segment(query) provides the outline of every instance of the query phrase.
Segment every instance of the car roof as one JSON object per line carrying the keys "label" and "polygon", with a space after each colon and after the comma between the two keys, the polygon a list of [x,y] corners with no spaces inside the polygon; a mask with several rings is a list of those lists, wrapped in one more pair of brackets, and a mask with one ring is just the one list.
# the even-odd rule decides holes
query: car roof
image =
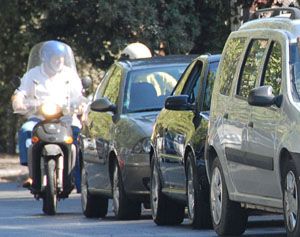
{"label": "car roof", "polygon": [[159,66],[164,64],[166,65],[175,64],[173,65],[180,64],[188,64],[199,55],[192,54],[190,55],[175,55],[159,56],[155,56],[150,58],[134,59],[123,59],[116,62],[129,70],[140,69],[148,67],[152,67]]}
{"label": "car roof", "polygon": [[204,57],[208,57],[207,58],[210,63],[220,61],[221,55],[222,54],[211,54],[213,55],[207,54],[209,55],[202,55],[198,58]]}
{"label": "car roof", "polygon": [[202,61],[207,61],[209,63],[219,62],[221,57],[221,54],[211,54],[207,53],[209,54],[203,54],[194,59],[193,61],[201,60]]}
{"label": "car roof", "polygon": [[[260,29],[258,30],[267,29],[281,30],[289,33],[290,39],[291,41],[296,40],[298,36],[299,38],[300,32],[300,9],[290,7],[292,8],[265,9],[258,11],[261,12],[265,12],[279,10],[277,11],[282,11],[284,12],[282,14],[274,16],[264,18],[260,18],[248,21],[241,26],[238,31],[253,30]],[[284,11],[291,11],[291,14],[286,14]]]}

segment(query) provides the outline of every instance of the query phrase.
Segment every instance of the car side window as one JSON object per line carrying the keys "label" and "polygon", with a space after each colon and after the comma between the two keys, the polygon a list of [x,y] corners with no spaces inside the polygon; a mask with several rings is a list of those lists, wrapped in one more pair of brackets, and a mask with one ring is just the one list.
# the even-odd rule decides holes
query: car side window
{"label": "car side window", "polygon": [[246,39],[247,38],[233,38],[228,41],[228,42],[225,47],[224,52],[222,65],[220,71],[220,93],[224,95],[229,95],[232,85],[232,84],[238,63],[243,52],[244,47]]}
{"label": "car side window", "polygon": [[194,66],[196,63],[196,61],[193,61],[187,68],[185,71],[182,75],[180,79],[175,87],[173,92],[172,95],[180,95],[186,83],[186,81],[187,81],[191,71],[193,70]]}
{"label": "car side window", "polygon": [[264,80],[261,85],[268,85],[272,86],[274,96],[279,95],[281,86],[282,70],[282,58],[281,47],[280,43],[276,42],[272,42],[269,52],[270,52],[268,57],[266,61],[266,69],[264,72],[264,77],[263,75]]}
{"label": "car side window", "polygon": [[237,94],[238,95],[242,97],[247,98],[249,94],[251,89],[253,89],[256,85],[263,60],[268,47],[268,40],[262,39],[254,39],[250,44],[248,49],[248,53],[245,59],[240,78],[238,83]]}
{"label": "car side window", "polygon": [[108,83],[106,87],[104,92],[103,97],[107,97],[112,103],[116,104],[118,99],[120,84],[122,76],[122,72],[121,68],[117,67],[116,68],[111,75],[108,81]]}
{"label": "car side window", "polygon": [[194,104],[198,95],[200,82],[200,77],[202,69],[203,64],[201,61],[197,61],[194,66],[190,74],[189,73],[189,77],[187,80],[186,84],[185,84],[181,93],[182,94],[189,95],[189,102]]}
{"label": "car side window", "polygon": [[210,110],[211,98],[213,87],[216,76],[216,74],[218,66],[218,62],[214,62],[209,65],[209,69],[207,77],[205,90],[204,95],[203,106],[202,110],[205,111],[206,111]]}
{"label": "car side window", "polygon": [[114,64],[112,67],[110,67],[104,76],[96,90],[95,95],[93,100],[96,100],[102,97],[103,97],[103,93],[105,88],[106,88],[108,80],[111,76],[116,67],[115,66]]}

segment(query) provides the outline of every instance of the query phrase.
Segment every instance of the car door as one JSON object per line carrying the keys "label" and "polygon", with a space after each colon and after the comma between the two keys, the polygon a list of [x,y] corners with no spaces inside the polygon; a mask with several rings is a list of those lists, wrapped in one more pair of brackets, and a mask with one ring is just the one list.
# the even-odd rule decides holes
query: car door
{"label": "car door", "polygon": [[211,99],[212,92],[218,66],[219,61],[214,61],[210,62],[206,61],[204,66],[205,70],[203,70],[203,75],[201,84],[200,93],[197,100],[198,100],[197,113],[193,120],[195,130],[192,136],[190,143],[191,147],[193,147],[196,159],[197,167],[201,167],[200,168],[201,175],[199,172],[199,178],[204,172],[205,174],[204,167],[205,167],[204,160],[204,149],[207,132],[209,118]]}
{"label": "car door", "polygon": [[[165,182],[172,192],[179,192],[184,194],[185,190],[185,178],[184,155],[186,143],[191,137],[195,129],[194,123],[193,123],[195,116],[195,110],[191,109],[192,110],[168,111],[168,120],[167,125],[163,131],[164,143],[165,144],[161,160],[165,178]],[[196,108],[196,103],[200,89],[200,81],[203,64],[202,60],[198,60],[193,64],[193,68],[189,72],[184,84],[178,86],[173,95],[178,95],[180,94],[189,96],[189,103],[194,105]]]}
{"label": "car door", "polygon": [[[255,194],[266,197],[281,197],[281,190],[279,182],[274,182],[276,179],[276,173],[274,170],[274,163],[275,151],[278,139],[276,140],[278,124],[280,123],[281,113],[281,109],[274,105],[270,107],[264,107],[252,106],[250,120],[248,128],[248,150],[245,158],[250,169],[247,169],[245,174],[251,182],[247,182],[252,185],[251,191]],[[268,55],[266,60],[262,78],[260,85],[267,85],[272,86],[274,96],[280,95],[282,72],[282,62],[283,48],[284,41],[281,42],[273,39],[270,44]]]}
{"label": "car door", "polygon": [[[81,146],[82,144],[81,150],[84,163],[88,176],[87,175],[89,186],[89,188],[94,189],[99,189],[99,184],[97,174],[99,167],[100,163],[103,162],[103,157],[99,157],[96,144],[96,140],[95,131],[100,129],[99,126],[101,125],[100,114],[96,112],[90,110],[88,114],[88,120],[83,123],[83,127],[80,135],[81,137]],[[114,64],[107,72],[98,87],[95,93],[93,100],[101,98],[107,85],[108,81],[115,68]]]}
{"label": "car door", "polygon": [[[176,153],[175,149],[172,144],[170,139],[166,133],[169,124],[174,118],[173,116],[175,111],[163,109],[159,114],[155,123],[155,129],[154,127],[155,132],[154,145],[157,156],[162,177],[163,183],[164,188],[169,188],[169,183],[167,180],[167,171],[166,173],[167,162],[164,161],[168,153],[170,157]],[[172,95],[180,95],[181,92],[188,78],[191,71],[197,61],[193,61],[186,69],[182,76],[176,85],[173,91]]]}
{"label": "car door", "polygon": [[239,78],[235,95],[230,105],[229,117],[230,115],[229,125],[224,133],[228,138],[229,143],[225,150],[228,163],[229,174],[231,175],[233,183],[239,193],[253,193],[255,188],[253,176],[253,168],[249,165],[249,161],[247,153],[249,149],[248,145],[249,127],[251,127],[250,117],[253,107],[249,105],[247,99],[251,89],[259,85],[262,70],[269,45],[269,39],[252,39],[249,44],[247,50],[240,72]]}
{"label": "car door", "polygon": [[[113,119],[115,115],[111,112],[102,112],[90,111],[88,118],[88,131],[89,137],[84,140],[89,144],[86,149],[88,153],[92,154],[89,158],[87,167],[88,175],[88,181],[90,186],[104,191],[111,190],[110,186],[110,182],[108,172],[108,156],[110,149],[110,144],[112,139],[113,123]],[[108,98],[113,104],[117,105],[120,88],[121,79],[122,71],[120,67],[116,66],[112,66],[112,68],[110,69],[97,90],[94,100],[104,97]],[[83,157],[87,157],[85,153]]]}

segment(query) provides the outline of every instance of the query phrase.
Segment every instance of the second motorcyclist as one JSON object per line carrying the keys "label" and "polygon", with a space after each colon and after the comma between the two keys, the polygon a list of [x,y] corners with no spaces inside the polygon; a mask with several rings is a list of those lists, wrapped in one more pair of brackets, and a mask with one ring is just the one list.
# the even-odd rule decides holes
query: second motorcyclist
{"label": "second motorcyclist", "polygon": [[[24,187],[30,187],[32,184],[30,159],[28,159],[28,148],[31,144],[31,137],[33,128],[42,118],[37,112],[36,107],[31,105],[37,105],[46,100],[50,100],[55,103],[67,109],[69,104],[82,97],[83,90],[81,81],[77,73],[73,54],[71,48],[67,45],[59,41],[52,40],[40,43],[37,48],[38,50],[32,51],[28,62],[27,71],[21,80],[21,84],[12,97],[12,104],[15,113],[19,113],[26,116],[27,121],[21,127],[18,134],[19,151],[21,165],[28,165],[29,169],[29,177],[23,184]],[[81,126],[80,122],[76,114],[64,116],[64,119],[72,122],[73,139],[76,144],[78,134],[80,130]]]}

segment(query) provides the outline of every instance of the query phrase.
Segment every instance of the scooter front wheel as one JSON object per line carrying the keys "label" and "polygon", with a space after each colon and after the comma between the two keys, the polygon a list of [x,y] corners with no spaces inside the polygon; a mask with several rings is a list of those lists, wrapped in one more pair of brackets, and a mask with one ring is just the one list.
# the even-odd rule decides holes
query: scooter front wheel
{"label": "scooter front wheel", "polygon": [[43,212],[48,215],[55,215],[56,213],[57,204],[56,187],[56,163],[54,159],[49,159],[47,162],[45,167],[45,171],[47,179],[47,184],[45,188],[45,193],[43,199]]}

